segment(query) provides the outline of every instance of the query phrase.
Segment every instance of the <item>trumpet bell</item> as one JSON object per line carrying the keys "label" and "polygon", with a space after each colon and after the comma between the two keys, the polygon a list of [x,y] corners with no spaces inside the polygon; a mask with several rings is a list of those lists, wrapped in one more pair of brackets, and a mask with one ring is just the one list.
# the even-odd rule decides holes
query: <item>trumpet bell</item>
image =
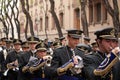
{"label": "trumpet bell", "polygon": [[73,74],[77,74],[81,73],[82,70],[80,70],[84,67],[83,63],[83,59],[79,56],[76,55],[75,57],[78,59],[78,63],[77,65],[76,63],[74,67],[70,69]]}
{"label": "trumpet bell", "polygon": [[52,56],[49,55],[45,56],[46,60],[45,58],[46,66],[51,66],[51,64]]}

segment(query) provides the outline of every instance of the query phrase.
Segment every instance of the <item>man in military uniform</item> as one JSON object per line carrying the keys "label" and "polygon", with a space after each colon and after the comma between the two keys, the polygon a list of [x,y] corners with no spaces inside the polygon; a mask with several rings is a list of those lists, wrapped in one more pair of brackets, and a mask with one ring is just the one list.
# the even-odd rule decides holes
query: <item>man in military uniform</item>
{"label": "man in military uniform", "polygon": [[6,58],[6,65],[9,70],[7,74],[6,74],[8,78],[8,80],[19,80],[20,79],[19,75],[20,76],[19,72],[19,68],[20,64],[19,62],[21,59],[20,60],[20,55],[24,54],[23,53],[21,50],[21,45],[22,41],[18,39],[15,39],[13,40],[14,48],[12,51],[8,52],[8,54]]}
{"label": "man in military uniform", "polygon": [[63,45],[61,46],[66,46],[66,42],[67,44],[66,39],[65,37],[60,37],[59,39],[61,44]]}
{"label": "man in military uniform", "polygon": [[30,50],[29,45],[27,41],[23,41],[25,42],[22,42],[22,50],[25,52]]}
{"label": "man in military uniform", "polygon": [[84,42],[86,45],[90,45],[90,38],[88,37],[84,37]]}
{"label": "man in military uniform", "polygon": [[34,36],[31,36],[27,38],[27,41],[29,45],[29,51],[25,52],[22,56],[21,59],[22,57],[22,66],[21,67],[23,74],[24,79],[22,80],[30,80],[31,76],[29,73],[23,70],[24,68],[28,63],[31,58],[32,57],[36,57],[36,53],[35,55],[36,51],[35,47],[38,42],[39,42],[39,38],[38,38]]}
{"label": "man in military uniform", "polygon": [[[66,69],[62,71],[59,69],[66,67],[68,62],[69,65],[69,61],[72,60],[73,60],[73,65],[77,63],[79,61],[75,60],[74,61],[76,55],[80,56],[80,53],[76,53],[75,50],[76,46],[79,42],[79,40],[81,36],[81,34],[84,32],[80,30],[67,30],[68,34],[67,33],[68,45],[58,48],[55,50],[54,49],[53,58],[51,64],[51,68],[53,68],[52,72],[51,70],[51,75],[54,76],[58,76],[58,80],[83,80],[80,75],[81,74],[76,75],[78,74],[74,74],[68,69]],[[67,68],[71,67],[71,65],[68,67]]]}
{"label": "man in military uniform", "polygon": [[[113,80],[120,80],[120,76],[119,78],[120,74],[120,62],[119,60],[113,67],[112,70],[113,75],[111,76],[113,76]],[[119,46],[120,48],[120,39],[117,39],[115,42],[117,44],[112,45],[116,47],[117,46]],[[120,54],[118,54],[118,57],[120,61],[120,59]],[[118,37],[119,38],[120,38],[120,33],[117,34],[119,34]]]}
{"label": "man in military uniform", "polygon": [[76,46],[77,48],[77,49],[81,51],[85,54],[86,54],[90,53],[91,49],[88,45],[80,43]]}
{"label": "man in military uniform", "polygon": [[31,56],[35,56],[36,49],[35,48],[36,44],[39,42],[39,38],[35,37],[36,36],[32,36],[28,38],[27,41],[29,45],[29,51],[22,56],[22,57],[24,61],[24,66],[28,63]]}
{"label": "man in military uniform", "polygon": [[97,45],[96,41],[95,41],[91,43],[92,51],[94,53],[96,53],[98,50],[98,43]]}
{"label": "man in military uniform", "polygon": [[[6,77],[3,75],[4,71],[6,71],[7,68],[6,67],[5,65],[6,58],[9,52],[13,49],[11,48],[11,43],[13,42],[11,40],[8,40],[8,39],[4,40],[4,48],[2,48],[2,51],[0,51],[0,65],[1,65],[1,72],[2,72],[2,77],[1,78],[2,78],[2,80],[5,80]],[[2,47],[3,47],[3,46]]]}
{"label": "man in military uniform", "polygon": [[91,47],[90,42],[91,39],[88,37],[84,37],[84,44],[88,45],[90,50],[88,51],[91,51]]}
{"label": "man in military uniform", "polygon": [[53,48],[53,50],[57,48],[62,47],[62,44],[59,42],[53,42],[53,46],[52,44]]}
{"label": "man in military uniform", "polygon": [[84,68],[85,76],[87,80],[111,80],[111,69],[114,64],[118,61],[116,54],[113,49],[114,49],[114,48],[113,44],[117,44],[115,42],[116,39],[114,35],[114,29],[112,28],[104,28],[104,29],[96,31],[94,34],[96,35],[96,41],[98,45],[99,50],[95,53],[86,55],[86,57],[84,59]]}
{"label": "man in military uniform", "polygon": [[[32,65],[31,65],[29,69],[30,73],[32,73],[32,77],[31,80],[49,80],[45,74],[45,67],[49,65],[47,65],[47,60],[52,56],[47,55],[47,48],[44,42],[40,42],[42,43],[38,43],[35,48],[36,48],[37,52],[36,50],[36,57],[38,60]],[[41,66],[40,67],[40,65],[41,65]]]}
{"label": "man in military uniform", "polygon": [[2,80],[6,78],[3,74],[6,69],[5,64],[6,57],[8,53],[7,54],[6,45],[6,41],[5,43],[6,39],[7,38],[1,38],[0,43],[1,44],[0,47],[0,79],[2,79]]}

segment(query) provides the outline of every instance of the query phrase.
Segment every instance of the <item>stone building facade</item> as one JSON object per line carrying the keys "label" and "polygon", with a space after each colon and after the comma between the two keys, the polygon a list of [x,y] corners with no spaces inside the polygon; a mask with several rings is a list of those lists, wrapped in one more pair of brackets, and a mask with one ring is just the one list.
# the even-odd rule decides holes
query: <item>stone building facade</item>
{"label": "stone building facade", "polygon": [[[58,37],[58,33],[56,29],[54,21],[50,12],[50,4],[49,0],[29,0],[30,9],[29,11],[33,21],[33,24],[35,35],[39,37],[39,38],[43,38],[45,39],[47,37],[50,39],[52,40],[56,37]],[[83,30],[82,24],[81,21],[81,9],[80,5],[79,0],[54,0],[55,2],[55,11],[59,20],[62,31],[65,37],[66,35],[66,30],[71,29],[79,29]],[[102,28],[113,26],[112,20],[109,14],[106,10],[102,0],[88,0],[87,3],[86,8],[85,6],[87,18],[89,27],[88,28],[89,32],[89,36],[92,40],[92,42],[95,38],[94,34],[93,33],[97,30],[101,29]],[[24,37],[25,21],[25,16],[20,7],[21,14],[20,12],[20,17],[19,17],[21,25],[21,35],[22,39]],[[109,0],[111,4],[112,4],[112,0]],[[45,20],[46,18],[46,22]],[[46,23],[46,27],[45,25]],[[47,36],[45,35],[47,34]],[[29,30],[28,31],[29,33]]]}

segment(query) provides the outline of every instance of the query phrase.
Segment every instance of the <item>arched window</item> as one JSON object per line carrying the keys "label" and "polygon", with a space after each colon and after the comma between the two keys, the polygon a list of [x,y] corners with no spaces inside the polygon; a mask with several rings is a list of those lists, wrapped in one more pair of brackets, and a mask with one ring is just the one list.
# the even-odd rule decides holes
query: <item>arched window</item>
{"label": "arched window", "polygon": [[59,19],[61,28],[64,28],[64,14],[62,13],[59,14]]}
{"label": "arched window", "polygon": [[74,10],[74,26],[76,29],[80,29],[80,12],[79,8],[78,8]]}

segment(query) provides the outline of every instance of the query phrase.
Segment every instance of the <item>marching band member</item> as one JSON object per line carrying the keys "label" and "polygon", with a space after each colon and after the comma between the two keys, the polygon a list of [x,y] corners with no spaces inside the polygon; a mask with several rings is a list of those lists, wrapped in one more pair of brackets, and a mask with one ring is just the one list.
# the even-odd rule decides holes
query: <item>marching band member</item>
{"label": "marching band member", "polygon": [[114,52],[114,50],[115,46],[112,44],[117,44],[115,43],[116,39],[114,35],[114,29],[112,28],[104,28],[104,29],[96,31],[94,34],[96,35],[96,41],[98,45],[98,49],[99,48],[97,52],[95,53],[86,55],[86,57],[84,59],[84,68],[85,76],[87,80],[111,80],[112,76],[110,75],[112,75],[112,71],[111,69],[118,60],[117,56],[116,55],[117,52],[115,52],[116,50],[116,48]]}
{"label": "marching band member", "polygon": [[59,39],[61,44],[63,45],[61,46],[66,46],[66,42],[67,44],[66,39],[65,37],[60,37]]}
{"label": "marching band member", "polygon": [[18,39],[14,39],[13,42],[14,46],[14,50],[13,50],[9,52],[8,53],[7,57],[6,58],[6,65],[8,69],[8,71],[6,75],[7,75],[8,79],[9,80],[19,80],[19,67],[20,63],[19,65],[20,57],[21,54],[22,56],[23,52],[19,49],[21,49],[21,45],[22,41]]}
{"label": "marching band member", "polygon": [[54,50],[53,56],[51,64],[51,76],[55,78],[57,76],[58,76],[57,79],[60,80],[83,80],[83,78],[81,78],[80,74],[73,74],[72,71],[68,70],[72,68],[73,68],[75,64],[78,64],[78,59],[77,61],[76,55],[80,57],[80,54],[82,53],[77,53],[74,51],[76,47],[76,46],[79,42],[79,38],[80,38],[82,33],[84,33],[80,30],[68,30],[67,38],[68,40],[68,45],[64,46],[61,47]]}
{"label": "marching band member", "polygon": [[91,43],[92,48],[92,52],[95,53],[99,50],[98,47],[98,43],[97,45],[96,41],[95,41]]}
{"label": "marching band member", "polygon": [[22,42],[22,50],[25,52],[30,50],[29,45],[27,41],[23,41],[25,42]]}
{"label": "marching band member", "polygon": [[50,57],[51,59],[50,55],[48,58],[47,55],[47,48],[44,42],[40,42],[42,43],[38,43],[35,48],[36,48],[37,52],[36,50],[36,56],[38,59],[38,61],[34,64],[31,66],[30,66],[29,70],[32,74],[33,76],[31,80],[48,80],[50,79],[46,78],[45,71],[45,67],[47,66],[51,66],[47,64],[51,64],[46,62]]}
{"label": "marching band member", "polygon": [[8,53],[6,49],[6,38],[1,38],[0,41],[0,80],[3,79],[7,78],[3,75],[3,74],[6,69],[5,63],[6,57]]}
{"label": "marching band member", "polygon": [[29,51],[26,51],[25,54],[23,54],[21,58],[22,58],[22,64],[21,68],[23,73],[23,80],[30,80],[31,76],[31,74],[29,74],[29,72],[24,71],[24,69],[28,63],[31,59],[31,57],[35,57],[36,56],[35,52],[36,54],[36,50],[35,47],[38,42],[39,42],[39,38],[38,38],[34,36],[31,36],[27,38],[27,40],[29,47]]}

